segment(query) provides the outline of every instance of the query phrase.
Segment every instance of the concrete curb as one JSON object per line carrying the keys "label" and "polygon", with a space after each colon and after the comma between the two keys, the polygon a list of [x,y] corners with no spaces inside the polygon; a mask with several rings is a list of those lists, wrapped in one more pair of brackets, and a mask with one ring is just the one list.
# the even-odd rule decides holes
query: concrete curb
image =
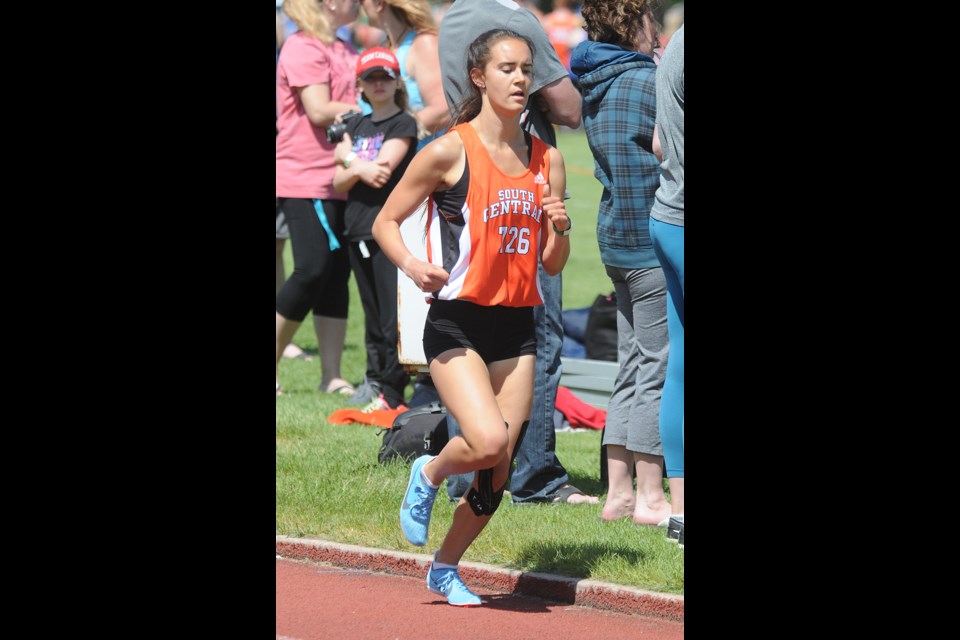
{"label": "concrete curb", "polygon": [[[467,582],[505,593],[520,593],[553,601],[626,613],[652,616],[683,622],[684,618],[684,596],[665,594],[594,580],[572,578],[540,573],[524,573],[491,565],[464,561],[460,563],[460,574]],[[433,558],[429,555],[370,548],[338,543],[312,538],[294,538],[276,535],[276,553],[280,557],[330,563],[334,565],[421,578],[425,575],[429,563]]]}

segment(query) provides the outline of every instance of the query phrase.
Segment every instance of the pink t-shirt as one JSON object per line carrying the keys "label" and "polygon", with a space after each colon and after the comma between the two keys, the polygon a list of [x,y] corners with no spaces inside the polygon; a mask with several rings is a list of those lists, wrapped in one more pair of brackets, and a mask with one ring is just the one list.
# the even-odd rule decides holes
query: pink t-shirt
{"label": "pink t-shirt", "polygon": [[334,191],[332,181],[336,171],[333,156],[334,145],[327,142],[324,128],[313,125],[307,117],[297,89],[314,84],[329,84],[331,100],[353,104],[357,104],[356,83],[356,65],[358,54],[352,45],[337,38],[328,46],[318,39],[298,31],[290,36],[281,48],[277,69],[277,86],[276,197],[287,197],[346,200],[348,194]]}

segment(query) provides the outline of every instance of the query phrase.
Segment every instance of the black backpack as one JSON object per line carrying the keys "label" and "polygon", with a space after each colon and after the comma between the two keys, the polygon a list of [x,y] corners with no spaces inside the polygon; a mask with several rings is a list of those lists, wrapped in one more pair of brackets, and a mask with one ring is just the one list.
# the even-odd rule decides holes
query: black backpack
{"label": "black backpack", "polygon": [[584,341],[587,359],[603,360],[617,362],[618,355],[617,301],[615,291],[606,296],[598,295],[590,308],[587,323]]}
{"label": "black backpack", "polygon": [[378,461],[384,463],[397,457],[409,462],[422,455],[437,455],[448,441],[446,409],[436,401],[432,403],[411,409],[400,414],[396,417],[391,428],[377,432],[383,434],[383,442],[379,450]]}

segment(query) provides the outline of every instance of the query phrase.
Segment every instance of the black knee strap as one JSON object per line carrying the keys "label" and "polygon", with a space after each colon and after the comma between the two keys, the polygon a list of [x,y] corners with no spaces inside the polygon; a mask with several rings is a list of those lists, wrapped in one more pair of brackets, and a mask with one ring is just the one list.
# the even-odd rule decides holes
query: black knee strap
{"label": "black knee strap", "polygon": [[[477,489],[471,488],[467,496],[467,501],[476,516],[492,515],[499,508],[505,489],[505,484],[497,491],[493,490],[492,480],[494,468],[490,468],[477,471]],[[523,423],[518,441],[518,445],[524,434],[529,421]],[[511,467],[516,454],[516,446],[511,461]],[[505,425],[508,430],[510,426],[505,421]]]}
{"label": "black knee strap", "polygon": [[492,515],[499,506],[504,490],[504,486],[498,491],[494,493],[492,484],[493,468],[478,470],[478,478],[476,490],[473,486],[467,496],[468,503],[476,516]]}

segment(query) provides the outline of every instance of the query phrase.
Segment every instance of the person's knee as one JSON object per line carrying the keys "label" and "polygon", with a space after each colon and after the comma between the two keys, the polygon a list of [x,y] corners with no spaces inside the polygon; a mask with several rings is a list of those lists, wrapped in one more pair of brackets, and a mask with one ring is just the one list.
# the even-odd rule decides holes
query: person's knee
{"label": "person's knee", "polygon": [[484,433],[479,437],[471,439],[471,448],[473,449],[476,463],[480,469],[487,469],[495,467],[500,461],[503,458],[508,445],[508,435],[505,429],[501,432],[494,432]]}

